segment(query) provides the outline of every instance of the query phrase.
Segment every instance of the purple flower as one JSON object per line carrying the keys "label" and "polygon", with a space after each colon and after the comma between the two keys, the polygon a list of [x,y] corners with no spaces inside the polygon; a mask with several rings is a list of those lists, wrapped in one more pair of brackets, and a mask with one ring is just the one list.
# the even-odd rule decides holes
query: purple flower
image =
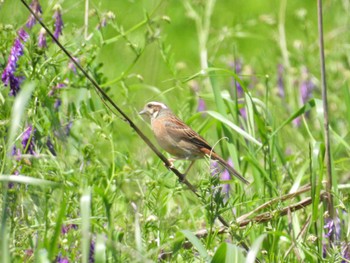
{"label": "purple flower", "polygon": [[[198,102],[197,112],[201,112],[206,110],[206,106],[205,102],[201,97],[200,99],[199,97]],[[206,114],[204,113],[201,115],[203,116]]]}
{"label": "purple flower", "polygon": [[65,127],[65,130],[66,136],[69,136],[73,123],[71,120]]}
{"label": "purple flower", "polygon": [[339,240],[341,236],[340,221],[338,217],[337,218],[336,216],[335,221],[334,220],[330,218],[326,218],[325,221],[324,229],[327,230],[327,233],[325,233],[325,237],[329,239],[332,234],[336,235],[334,236],[336,240]]}
{"label": "purple flower", "polygon": [[22,145],[25,153],[28,153],[33,155],[35,154],[34,147],[35,147],[34,142],[34,138],[35,128],[34,130],[30,124],[24,132],[22,136]]}
{"label": "purple flower", "polygon": [[46,143],[46,144],[49,150],[53,156],[57,156],[56,152],[55,151],[54,146],[49,136]]}
{"label": "purple flower", "polygon": [[93,263],[95,262],[94,258],[95,250],[95,243],[92,239],[90,243],[89,258],[89,263]]}
{"label": "purple flower", "polygon": [[69,263],[69,260],[66,258],[62,257],[61,252],[56,258],[56,262],[59,263]]}
{"label": "purple flower", "polygon": [[[222,192],[223,194],[224,192],[226,200],[229,196],[230,189],[230,185],[229,183],[225,183],[223,184],[222,185]],[[226,168],[223,173],[221,175],[221,180],[226,181],[227,181],[231,180],[231,176],[228,170]],[[230,157],[227,162],[231,167],[233,167],[233,163]]]}
{"label": "purple flower", "polygon": [[28,37],[29,37],[26,31],[22,29],[21,28],[18,32],[18,37],[15,39],[14,44],[11,50],[6,67],[2,74],[2,80],[5,86],[10,86],[10,96],[16,96],[20,89],[20,85],[23,80],[23,77],[18,77],[14,75],[17,68],[17,63],[19,59],[23,54],[23,51],[24,47],[23,42],[27,41]]}
{"label": "purple flower", "polygon": [[342,253],[342,257],[348,261],[342,260],[341,263],[345,263],[349,261],[350,259],[350,243],[345,243],[344,245],[343,243]]}
{"label": "purple flower", "polygon": [[211,175],[213,176],[217,175],[220,171],[219,166],[217,161],[211,161],[210,163],[210,167]]}
{"label": "purple flower", "polygon": [[[239,76],[242,71],[242,63],[240,59],[236,59],[231,65],[232,69],[233,67],[235,71],[235,73],[239,78]],[[237,90],[237,95],[240,99],[243,95],[243,89],[239,82],[235,79],[233,79],[233,86],[234,84]]]}
{"label": "purple flower", "polygon": [[28,40],[29,36],[27,32],[22,28],[20,30],[19,28],[18,34],[20,39],[24,42],[26,42]]}
{"label": "purple flower", "polygon": [[[76,66],[74,62],[70,61],[69,60],[68,67],[69,69],[73,71],[74,74],[76,74]],[[72,58],[78,63],[79,63],[79,59],[74,57]]]}
{"label": "purple flower", "polygon": [[78,229],[78,225],[74,224],[70,224],[66,225],[62,225],[61,232],[62,234],[66,234],[70,231],[69,230],[73,229],[76,230]]}
{"label": "purple flower", "polygon": [[[223,181],[227,181],[231,180],[231,176],[228,170],[226,169],[221,173],[221,172],[219,165],[217,161],[211,161],[210,165],[211,175],[214,176],[218,175],[220,172],[221,174],[219,178]],[[230,189],[230,184],[226,183],[225,183],[221,185],[221,191],[224,195],[225,193],[225,201],[228,198]],[[233,164],[231,159],[229,159],[228,162],[229,165],[233,167]]]}
{"label": "purple flower", "polygon": [[292,122],[295,127],[300,127],[301,123],[302,120],[300,116],[294,119],[293,120]]}
{"label": "purple flower", "polygon": [[46,34],[46,30],[43,28],[42,27],[39,33],[38,42],[38,46],[41,48],[45,48],[47,47]]}
{"label": "purple flower", "polygon": [[48,94],[49,97],[51,97],[55,94],[56,90],[61,89],[67,85],[63,83],[59,83],[57,84],[51,88],[51,89]]}
{"label": "purple flower", "polygon": [[[18,176],[20,173],[20,169],[21,171],[22,166],[19,166],[13,173],[13,175]],[[14,183],[13,182],[9,182],[11,183],[8,183],[8,188],[11,189],[14,187]]]}
{"label": "purple flower", "polygon": [[311,81],[309,72],[308,71],[306,68],[304,68],[302,74],[302,78],[303,80],[300,85],[300,92],[301,102],[304,104],[310,99],[312,98],[312,92],[315,87],[315,84]]}
{"label": "purple flower", "polygon": [[57,5],[54,7],[55,11],[53,18],[55,19],[55,26],[54,37],[58,40],[60,35],[62,35],[63,23],[61,12],[61,7],[58,5]]}
{"label": "purple flower", "polygon": [[243,107],[239,109],[240,114],[242,117],[242,118],[246,120],[247,118],[246,108],[244,107]]}
{"label": "purple flower", "polygon": [[[42,13],[42,10],[38,0],[33,0],[30,5],[31,8],[36,15],[40,17]],[[36,24],[36,20],[34,16],[31,14],[28,19],[26,26],[30,29]]]}
{"label": "purple flower", "polygon": [[285,97],[284,82],[284,77],[283,79],[284,72],[284,68],[282,64],[279,64],[278,67],[278,78],[277,82],[278,90],[278,96],[281,96],[279,97],[283,98]]}
{"label": "purple flower", "polygon": [[61,105],[62,104],[62,100],[59,98],[57,98],[54,103],[54,107],[57,111],[58,109]]}

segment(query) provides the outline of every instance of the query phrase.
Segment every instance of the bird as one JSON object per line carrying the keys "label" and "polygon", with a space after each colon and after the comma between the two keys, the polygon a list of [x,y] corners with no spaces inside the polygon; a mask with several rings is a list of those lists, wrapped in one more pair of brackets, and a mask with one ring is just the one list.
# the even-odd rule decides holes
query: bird
{"label": "bird", "polygon": [[222,157],[217,154],[207,141],[175,115],[164,103],[152,101],[147,103],[139,114],[149,116],[151,121],[151,126],[156,140],[160,146],[162,148],[171,155],[176,157],[168,160],[173,166],[173,161],[183,159],[191,161],[191,163],[184,174],[186,175],[189,170],[197,159],[203,158],[206,156],[213,160],[218,161],[223,167],[227,169],[230,174],[241,180],[244,184],[249,184],[249,181],[247,180],[238,172],[225,161]]}

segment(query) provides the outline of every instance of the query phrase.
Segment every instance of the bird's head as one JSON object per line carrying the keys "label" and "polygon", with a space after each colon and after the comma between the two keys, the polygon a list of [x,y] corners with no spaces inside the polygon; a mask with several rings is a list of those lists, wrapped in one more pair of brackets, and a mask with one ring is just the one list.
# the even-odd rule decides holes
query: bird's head
{"label": "bird's head", "polygon": [[140,112],[138,113],[141,115],[145,114],[152,118],[156,118],[159,114],[160,111],[164,109],[168,109],[168,108],[164,103],[158,102],[150,102],[145,105],[143,110]]}

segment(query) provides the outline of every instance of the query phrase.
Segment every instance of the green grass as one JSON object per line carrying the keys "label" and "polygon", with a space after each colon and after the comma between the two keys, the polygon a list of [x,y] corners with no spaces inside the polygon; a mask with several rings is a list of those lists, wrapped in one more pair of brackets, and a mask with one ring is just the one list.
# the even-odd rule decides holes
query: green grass
{"label": "green grass", "polygon": [[[334,193],[337,230],[332,246],[327,235],[329,222],[325,192],[326,170],[317,22],[317,3],[298,1],[189,1],[89,1],[88,19],[84,21],[85,1],[60,1],[64,23],[63,34],[59,40],[144,134],[155,144],[149,123],[137,114],[148,101],[161,101],[169,105],[177,115],[207,139],[225,159],[231,158],[234,165],[251,183],[248,187],[233,179],[220,181],[220,172],[213,176],[209,160],[198,161],[186,178],[197,190],[197,196],[169,170],[114,108],[106,107],[92,85],[81,72],[75,73],[68,67],[69,58],[48,38],[48,48],[40,49],[37,42],[40,26],[36,25],[26,32],[31,36],[24,44],[24,54],[19,59],[15,75],[24,77],[19,95],[8,96],[9,88],[0,82],[0,166],[1,202],[0,257],[3,262],[60,262],[64,259],[75,262],[154,262],[160,259],[171,262],[271,262],[342,262],[349,254],[349,159],[350,67],[348,26],[349,7],[346,1],[324,2],[324,27]],[[20,1],[6,1],[0,4],[0,71],[4,72],[18,29],[25,26],[29,14]],[[43,11],[42,20],[52,30],[55,1],[49,3],[39,0]],[[30,124],[34,127],[34,155],[27,151],[31,145],[22,146],[23,133]],[[306,103],[301,102],[300,86],[311,82],[315,87]],[[95,28],[110,10],[116,18],[107,21],[107,25],[99,30]],[[184,171],[190,163],[178,161],[174,164],[179,171]],[[279,96],[279,76],[283,79],[285,97]],[[197,111],[199,97],[205,101],[205,112]],[[230,184],[229,197],[220,191],[224,184]],[[63,82],[65,86],[49,94],[53,87]],[[281,77],[278,72],[279,63],[285,68]],[[238,60],[242,63],[241,72],[235,70]],[[22,154],[11,154],[15,145]],[[84,24],[89,35],[84,39]],[[55,108],[58,98],[62,105]]]}

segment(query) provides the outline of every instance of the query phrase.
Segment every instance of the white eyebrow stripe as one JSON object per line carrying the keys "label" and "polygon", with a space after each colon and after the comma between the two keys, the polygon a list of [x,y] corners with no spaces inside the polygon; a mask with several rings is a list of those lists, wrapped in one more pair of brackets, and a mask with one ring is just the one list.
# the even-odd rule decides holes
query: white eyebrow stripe
{"label": "white eyebrow stripe", "polygon": [[146,105],[159,106],[161,106],[161,108],[165,109],[169,108],[163,103],[157,102],[150,102]]}

